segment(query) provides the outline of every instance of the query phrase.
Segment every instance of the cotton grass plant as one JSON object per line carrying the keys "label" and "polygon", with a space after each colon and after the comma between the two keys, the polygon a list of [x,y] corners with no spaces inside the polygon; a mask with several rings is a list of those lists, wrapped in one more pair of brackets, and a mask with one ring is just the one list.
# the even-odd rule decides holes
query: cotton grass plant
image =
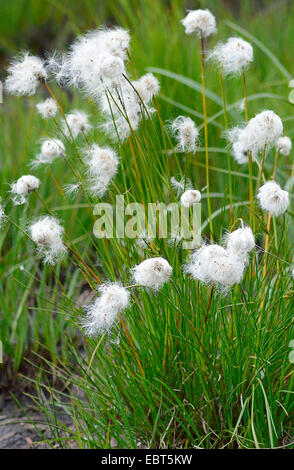
{"label": "cotton grass plant", "polygon": [[[216,22],[212,12],[199,10],[189,14],[182,20],[186,33],[193,36],[193,50],[199,51],[203,120],[175,114],[166,126],[156,96],[160,89],[158,79],[149,73],[140,78],[131,74],[130,33],[122,28],[99,29],[81,36],[63,53],[50,56],[48,62],[25,53],[8,68],[7,90],[12,94],[32,96],[42,88],[47,95],[43,102],[36,96],[37,111],[42,116],[46,140],[41,141],[41,152],[29,163],[36,172],[40,185],[19,185],[24,204],[17,208],[20,220],[15,217],[12,195],[8,193],[4,201],[3,218],[10,230],[17,231],[31,253],[36,248],[36,260],[57,282],[53,297],[47,297],[51,290],[37,276],[31,281],[52,308],[58,307],[56,317],[70,323],[72,331],[79,330],[84,340],[79,348],[72,333],[68,334],[67,359],[52,362],[43,357],[43,375],[56,375],[70,387],[66,393],[34,379],[40,406],[51,424],[55,441],[62,447],[70,447],[73,440],[81,447],[188,447],[205,448],[292,447],[291,429],[293,368],[287,357],[293,311],[293,299],[291,269],[292,254],[288,246],[288,224],[292,223],[289,194],[273,181],[265,183],[272,176],[284,183],[287,176],[277,157],[291,147],[289,141],[281,143],[284,128],[280,117],[271,109],[251,116],[244,72],[252,61],[252,45],[230,40],[230,47],[238,47],[245,97],[245,120],[238,114],[238,126],[227,112],[224,65],[219,64],[222,87],[221,107],[222,127],[227,137],[227,150],[220,132],[219,145],[227,155],[227,168],[221,168],[228,177],[229,199],[226,205],[227,180],[221,171],[217,175],[223,191],[215,200],[210,172],[214,155],[209,155],[209,130],[218,120],[208,118],[206,73],[218,75],[206,61],[212,34],[216,36]],[[94,203],[106,200],[114,205],[116,194],[124,194],[128,202],[138,201],[146,206],[151,201],[176,202],[188,207],[202,200],[203,222],[203,245],[191,253],[165,239],[147,237],[140,250],[134,239],[97,239],[92,235]],[[46,175],[50,175],[50,183],[68,206],[81,204],[83,208],[72,221],[80,235],[73,239],[70,224],[64,224],[42,189]],[[88,106],[72,109],[68,100],[61,104],[57,85],[61,85],[94,101],[94,110],[99,109],[100,121],[88,112]],[[76,276],[84,290],[92,295],[92,301],[84,302],[68,286],[70,275]],[[74,431],[56,420],[55,407],[61,407],[75,419]],[[233,171],[229,142],[242,150],[243,160],[236,158],[237,164],[246,164],[246,168]],[[241,178],[245,179],[249,202],[236,191]],[[58,180],[53,165],[62,165],[62,179]],[[39,214],[29,213],[34,196]],[[271,215],[276,218],[273,237],[270,232]],[[205,179],[193,168],[203,164]],[[213,51],[221,63],[221,45]],[[198,143],[204,141],[204,160]],[[269,165],[275,146],[274,167]],[[46,129],[47,120],[51,121],[49,136]],[[74,385],[83,393],[76,396]],[[55,328],[55,319],[49,327]]]}

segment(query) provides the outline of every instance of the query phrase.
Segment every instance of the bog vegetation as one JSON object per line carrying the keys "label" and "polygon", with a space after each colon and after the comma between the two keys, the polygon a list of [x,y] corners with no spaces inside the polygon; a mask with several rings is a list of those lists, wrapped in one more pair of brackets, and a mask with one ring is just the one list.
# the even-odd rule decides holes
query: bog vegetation
{"label": "bog vegetation", "polygon": [[[18,101],[14,120],[5,120],[5,129],[16,128],[20,141],[25,131],[28,145],[24,171],[13,180],[7,171],[8,190],[3,189],[0,217],[2,257],[6,268],[1,295],[1,338],[15,370],[19,368],[25,352],[31,348],[39,357],[36,378],[32,379],[37,401],[53,431],[52,443],[65,447],[120,447],[271,448],[293,446],[293,356],[291,352],[293,333],[293,211],[291,205],[294,171],[291,138],[292,107],[285,92],[291,73],[264,44],[241,27],[229,22],[231,38],[218,32],[219,22],[213,11],[198,9],[186,13],[176,10],[173,26],[178,30],[182,48],[189,51],[186,71],[179,56],[170,55],[167,69],[165,49],[161,47],[160,61],[140,76],[132,47],[133,39],[138,41],[137,50],[143,49],[131,28],[102,26],[77,36],[64,50],[47,53],[44,59],[25,51],[13,59],[7,69],[5,84],[7,94],[8,110]],[[151,234],[148,222],[135,238],[96,238],[93,233],[95,206],[103,201],[115,206],[117,195],[123,195],[127,204],[137,202],[147,207],[150,202],[187,208],[192,215],[194,204],[202,204],[202,242],[192,250],[184,249],[181,231],[172,231],[166,239]],[[271,81],[263,91],[248,85],[257,83],[261,59],[269,62]],[[68,428],[56,418],[60,407],[73,417],[75,428]],[[55,386],[57,376],[64,387]]]}

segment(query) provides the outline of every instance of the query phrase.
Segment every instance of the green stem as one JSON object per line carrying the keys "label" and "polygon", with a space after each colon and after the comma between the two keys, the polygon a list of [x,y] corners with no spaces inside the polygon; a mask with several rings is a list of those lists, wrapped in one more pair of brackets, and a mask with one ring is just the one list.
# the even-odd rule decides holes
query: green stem
{"label": "green stem", "polygon": [[20,226],[8,216],[6,214],[5,218],[13,225],[25,235],[28,239],[34,243],[34,242],[28,233]]}
{"label": "green stem", "polygon": [[[250,212],[250,227],[255,228],[255,218],[253,217],[254,213],[253,202],[253,165],[252,154],[249,150],[248,154],[249,168],[249,190]],[[247,94],[247,90],[246,77],[245,70],[243,70],[242,76],[243,82],[244,104],[244,112],[246,123],[248,123],[248,109]]]}
{"label": "green stem", "polygon": [[255,218],[253,218],[253,164],[252,155],[251,151],[248,152],[249,170],[249,194],[250,214],[249,213],[250,220],[250,228],[251,226],[254,230],[255,222]]}
{"label": "green stem", "polygon": [[259,177],[256,188],[256,194],[262,183],[262,179],[264,171],[265,158],[266,152],[266,143],[264,146],[262,157],[262,161],[260,171]]}
{"label": "green stem", "polygon": [[203,108],[204,128],[205,152],[206,181],[207,201],[208,212],[210,231],[210,238],[213,239],[213,230],[211,204],[210,198],[209,175],[209,166],[208,143],[208,136],[207,113],[206,107],[205,84],[205,52],[204,39],[205,38],[201,37],[201,67],[202,89]]}
{"label": "green stem", "polygon": [[227,156],[228,177],[229,181],[229,191],[230,209],[230,213],[231,223],[232,225],[234,219],[233,206],[232,185],[231,159],[229,144],[228,133],[228,122],[227,109],[225,92],[224,88],[223,77],[220,70],[218,68],[219,80],[223,102],[224,116],[225,128],[226,134]]}
{"label": "green stem", "polygon": [[[280,151],[276,150],[274,164],[272,178],[274,181],[276,177],[277,166],[279,153],[279,152]],[[292,167],[292,171],[293,173],[293,169]],[[291,173],[291,177],[293,176]]]}
{"label": "green stem", "polygon": [[243,70],[242,76],[243,80],[243,84],[244,102],[244,112],[246,123],[248,122],[248,109],[247,94],[247,90],[246,77],[245,70]]}

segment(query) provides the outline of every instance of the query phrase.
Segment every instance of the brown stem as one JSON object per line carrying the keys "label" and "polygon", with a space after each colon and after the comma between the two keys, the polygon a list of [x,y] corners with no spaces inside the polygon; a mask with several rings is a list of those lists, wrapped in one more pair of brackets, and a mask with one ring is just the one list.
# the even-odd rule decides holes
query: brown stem
{"label": "brown stem", "polygon": [[210,309],[212,301],[214,289],[214,286],[212,286],[210,292],[209,300],[208,302],[207,311],[205,317],[204,324],[208,323],[207,322],[208,316]]}
{"label": "brown stem", "polygon": [[65,118],[65,114],[62,107],[61,106],[59,102],[51,89],[48,85],[46,81],[44,81],[42,82],[45,87],[57,105],[63,117],[64,118]]}
{"label": "brown stem", "polygon": [[99,278],[94,272],[84,261],[71,247],[68,243],[65,242],[66,247],[69,249],[69,250],[76,258],[85,268],[100,285],[102,284],[101,280]]}

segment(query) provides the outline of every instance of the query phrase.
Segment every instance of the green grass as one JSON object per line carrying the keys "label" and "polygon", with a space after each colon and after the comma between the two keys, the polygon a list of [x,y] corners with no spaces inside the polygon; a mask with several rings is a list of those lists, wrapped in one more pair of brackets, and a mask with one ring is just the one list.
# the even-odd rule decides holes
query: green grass
{"label": "green grass", "polygon": [[[73,258],[69,257],[54,269],[44,266],[36,259],[32,243],[10,223],[0,234],[1,258],[0,327],[6,359],[16,371],[31,350],[43,357],[36,379],[37,401],[54,429],[54,440],[62,447],[70,447],[72,439],[81,447],[112,447],[112,436],[120,447],[136,447],[139,441],[149,447],[243,448],[293,446],[293,366],[289,361],[289,342],[293,337],[293,283],[289,269],[292,262],[293,212],[291,207],[287,215],[278,218],[270,239],[267,279],[262,280],[264,238],[266,233],[266,221],[261,211],[257,208],[255,234],[258,246],[242,283],[225,296],[214,292],[207,323],[204,322],[211,290],[183,275],[181,268],[188,254],[159,240],[145,250],[145,257],[158,254],[168,259],[173,268],[173,280],[155,295],[138,288],[132,290],[132,306],[125,314],[125,323],[134,344],[132,348],[121,326],[117,324],[112,337],[82,338],[77,323],[82,312],[78,297],[94,280],[83,275]],[[1,16],[1,52],[6,61],[20,48],[30,47],[36,54],[50,48],[65,48],[65,42],[78,33],[106,22],[119,24],[130,29],[132,40],[130,69],[141,74],[152,69],[162,83],[158,104],[163,121],[187,113],[203,128],[199,47],[195,38],[186,36],[179,22],[184,14],[183,1],[170,2],[136,1],[100,2],[90,0],[79,2],[23,2],[22,10],[19,2],[10,0]],[[289,41],[294,32],[294,5],[284,3],[277,13],[272,2],[265,2],[264,9],[255,9],[252,2],[243,2],[240,11],[229,11],[219,2],[203,2],[217,17],[219,33],[209,44],[234,34],[242,34],[254,44],[255,60],[247,75],[249,117],[263,109],[272,109],[284,119],[285,135],[292,137],[292,106],[288,101],[288,84],[293,68]],[[113,203],[118,192],[125,193],[126,202],[176,201],[175,195],[162,189],[169,175],[180,176],[185,170],[197,188],[205,187],[205,157],[203,148],[193,157],[179,154],[166,157],[158,117],[143,124],[134,142],[136,163],[127,142],[119,150],[122,164],[114,185],[104,200]],[[59,187],[73,180],[70,170],[60,160],[49,169],[41,169],[36,173],[42,182],[40,193],[48,206],[63,222],[76,250],[102,280],[119,280],[128,286],[129,269],[143,259],[132,240],[126,239],[124,245],[115,240],[98,240],[91,236],[95,217],[84,196],[70,202]],[[1,111],[0,141],[2,193],[4,198],[9,183],[28,171],[28,163],[38,151],[38,140],[45,135],[56,135],[55,123],[44,123],[35,112],[35,104],[47,95],[42,89],[37,96],[23,99],[5,95]],[[214,235],[217,242],[230,227],[227,164],[225,148],[223,108],[216,69],[207,65],[207,93],[210,168]],[[248,169],[232,161],[234,217],[249,221],[248,204],[237,205],[248,200]],[[66,92],[52,87],[66,112],[74,108],[88,110],[93,124],[99,124],[100,117],[94,104],[75,91]],[[236,105],[243,97],[242,80],[238,78],[225,81],[230,127],[243,120]],[[29,220],[47,210],[33,193],[28,206],[9,207],[9,217],[24,228]],[[293,162],[292,155],[280,158],[277,178],[283,187],[289,180]],[[75,419],[75,430],[67,429],[56,417],[56,408],[62,407]],[[50,385],[50,374],[56,375],[69,387],[64,394]],[[88,138],[102,145],[110,142],[96,127]],[[205,236],[209,236],[205,197],[201,208]],[[266,158],[265,173],[270,178],[274,159],[272,150]],[[78,165],[72,145],[67,143],[67,153],[74,165]],[[36,22],[38,34],[27,34],[28,22]],[[82,393],[76,395],[68,384],[76,385]],[[144,370],[143,376],[134,353],[134,347]],[[254,166],[254,189],[258,170]],[[86,143],[79,139],[78,148]]]}

